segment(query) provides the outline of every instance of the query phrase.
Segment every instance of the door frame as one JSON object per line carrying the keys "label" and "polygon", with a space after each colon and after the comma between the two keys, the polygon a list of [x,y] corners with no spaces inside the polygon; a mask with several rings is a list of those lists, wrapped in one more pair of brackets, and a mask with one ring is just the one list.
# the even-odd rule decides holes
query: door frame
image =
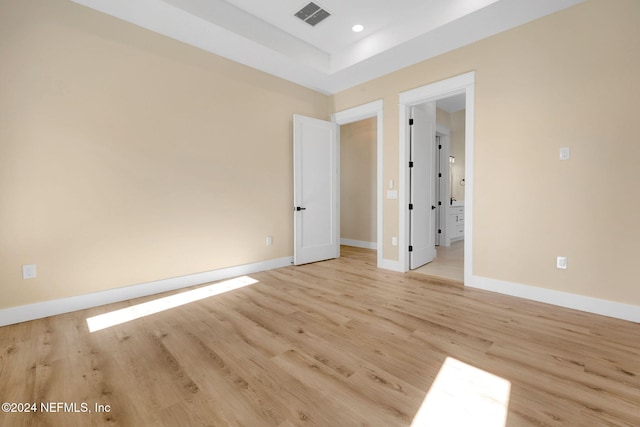
{"label": "door frame", "polygon": [[[383,237],[383,196],[383,144],[383,100],[377,100],[365,104],[331,114],[331,121],[339,125],[347,124],[370,118],[375,117],[377,121],[376,150],[376,161],[377,165],[376,178],[376,205],[377,209],[376,218],[377,235],[376,237],[377,259],[377,267],[384,268],[387,263],[396,263],[392,261],[383,260],[383,251],[382,247]],[[340,146],[338,146],[338,157],[340,154]]]}
{"label": "door frame", "polygon": [[408,160],[409,156],[409,110],[413,106],[463,93],[466,95],[465,134],[465,235],[464,256],[464,279],[465,283],[469,282],[472,276],[473,256],[473,223],[474,165],[475,81],[475,71],[467,73],[443,80],[411,90],[399,93],[399,183],[402,190],[399,194],[399,263],[403,272],[409,271],[409,253],[408,249],[409,235],[409,216],[408,201],[410,197],[408,186],[409,178]]}

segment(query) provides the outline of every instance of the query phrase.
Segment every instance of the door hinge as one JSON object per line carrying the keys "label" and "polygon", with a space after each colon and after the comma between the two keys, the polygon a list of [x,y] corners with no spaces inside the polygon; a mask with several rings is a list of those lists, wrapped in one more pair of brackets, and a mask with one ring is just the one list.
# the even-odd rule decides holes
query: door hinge
{"label": "door hinge", "polygon": [[442,232],[442,230],[440,229],[438,229],[438,234],[441,234]]}
{"label": "door hinge", "polygon": [[413,246],[410,245],[408,249],[410,253],[411,252],[413,251]]}
{"label": "door hinge", "polygon": [[413,204],[409,204],[409,210],[413,210]]}
{"label": "door hinge", "polygon": [[409,162],[409,166],[411,169],[414,165],[414,162],[412,161]]}
{"label": "door hinge", "polygon": [[438,206],[442,206],[442,202],[440,201],[438,201]]}
{"label": "door hinge", "polygon": [[438,146],[438,149],[442,149],[442,145],[440,143]]}
{"label": "door hinge", "polygon": [[442,173],[438,173],[438,177],[441,178],[442,178]]}
{"label": "door hinge", "polygon": [[412,119],[409,119],[409,124],[410,126],[414,124],[414,119],[410,118]]}

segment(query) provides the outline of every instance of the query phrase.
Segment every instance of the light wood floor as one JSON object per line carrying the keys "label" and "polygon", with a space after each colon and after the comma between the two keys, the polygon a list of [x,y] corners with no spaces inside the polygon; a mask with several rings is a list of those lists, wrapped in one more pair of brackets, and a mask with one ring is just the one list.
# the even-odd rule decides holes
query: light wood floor
{"label": "light wood floor", "polygon": [[464,281],[464,239],[454,242],[449,246],[436,246],[437,257],[431,262],[412,271],[436,278],[445,279],[449,281],[463,283]]}
{"label": "light wood floor", "polygon": [[[110,405],[110,413],[0,413],[0,426],[86,426],[90,425],[139,426],[312,426],[409,426],[448,356],[509,381],[507,426],[640,426],[640,325],[449,284],[435,283],[420,277],[376,269],[374,251],[344,247],[342,259],[254,274],[257,284],[89,334],[85,318],[154,298],[131,301],[0,328],[0,402],[69,402]],[[466,410],[464,401],[450,413],[451,420]],[[479,417],[474,426],[498,427]],[[451,421],[426,423],[430,426],[457,426]],[[455,388],[448,398],[456,398]]]}

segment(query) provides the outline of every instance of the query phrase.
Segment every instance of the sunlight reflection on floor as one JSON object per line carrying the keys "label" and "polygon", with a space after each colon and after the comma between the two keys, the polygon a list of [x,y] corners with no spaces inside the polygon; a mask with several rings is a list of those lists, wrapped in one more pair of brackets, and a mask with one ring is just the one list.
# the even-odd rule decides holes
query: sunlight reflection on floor
{"label": "sunlight reflection on floor", "polygon": [[411,425],[413,427],[424,426],[435,427],[448,426],[504,427],[506,423],[511,385],[509,381],[450,357],[447,357],[415,417]]}
{"label": "sunlight reflection on floor", "polygon": [[146,316],[160,312],[206,298],[234,290],[257,283],[259,281],[247,276],[243,276],[203,287],[132,306],[126,308],[95,316],[86,319],[90,333]]}

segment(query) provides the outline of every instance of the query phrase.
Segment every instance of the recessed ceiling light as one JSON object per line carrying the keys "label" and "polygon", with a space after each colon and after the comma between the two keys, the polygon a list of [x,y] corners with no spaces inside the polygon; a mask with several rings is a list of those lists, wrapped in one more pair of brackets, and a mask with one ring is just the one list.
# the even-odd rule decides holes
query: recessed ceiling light
{"label": "recessed ceiling light", "polygon": [[363,25],[357,24],[352,27],[352,31],[356,32],[360,32],[363,31],[364,28]]}

